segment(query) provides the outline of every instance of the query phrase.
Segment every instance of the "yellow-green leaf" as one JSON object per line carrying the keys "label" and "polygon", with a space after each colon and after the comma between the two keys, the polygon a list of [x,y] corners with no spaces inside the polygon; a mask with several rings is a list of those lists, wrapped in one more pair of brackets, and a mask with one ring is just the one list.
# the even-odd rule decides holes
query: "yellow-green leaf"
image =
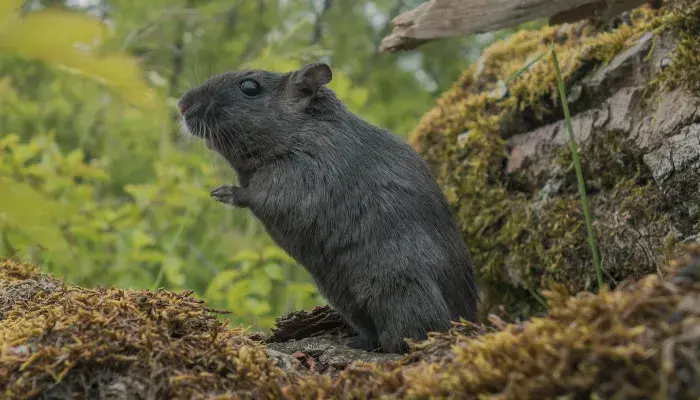
{"label": "yellow-green leaf", "polygon": [[209,284],[206,291],[206,297],[210,299],[216,300],[220,300],[224,298],[224,293],[227,286],[231,284],[240,274],[238,270],[229,269],[219,272],[212,280]]}
{"label": "yellow-green leaf", "polygon": [[2,26],[6,23],[9,18],[16,16],[23,2],[22,0],[0,0],[0,31],[2,31]]}
{"label": "yellow-green leaf", "polygon": [[55,64],[70,72],[86,76],[114,90],[136,105],[147,107],[153,106],[156,99],[155,92],[146,83],[139,66],[133,57],[122,54],[114,54],[98,57],[90,52],[106,32],[105,26],[97,19],[87,14],[57,9],[49,9],[36,12],[32,12],[21,18],[16,18],[6,21],[0,30],[0,51],[15,53],[30,59],[38,59]]}
{"label": "yellow-green leaf", "polygon": [[258,295],[265,296],[269,294],[272,288],[272,284],[270,280],[266,276],[262,275],[255,278],[250,281],[249,285],[250,292]]}
{"label": "yellow-green leaf", "polygon": [[51,200],[47,199],[28,184],[16,181],[6,176],[0,176],[0,186],[3,192],[0,198],[0,212],[9,223],[29,237],[33,243],[47,249],[53,253],[55,258],[68,262],[70,255],[70,247],[59,227],[65,219],[60,206]]}
{"label": "yellow-green leaf", "polygon": [[234,255],[230,260],[233,263],[238,263],[246,261],[252,262],[256,262],[260,260],[260,255],[252,250],[243,250]]}
{"label": "yellow-green leaf", "polygon": [[180,286],[184,285],[185,281],[185,277],[182,271],[182,260],[176,256],[168,256],[164,262],[162,267],[164,271],[164,275],[169,282],[176,286]]}
{"label": "yellow-green leaf", "polygon": [[276,246],[269,246],[264,248],[262,254],[263,259],[268,260],[273,260],[285,263],[291,264],[295,263],[294,259],[289,256],[285,251],[280,248]]}
{"label": "yellow-green leaf", "polygon": [[284,273],[283,268],[279,265],[275,263],[267,263],[264,267],[265,274],[271,279],[275,280],[280,281],[284,280]]}
{"label": "yellow-green leaf", "polygon": [[131,238],[132,244],[136,250],[156,243],[155,239],[151,236],[144,232],[140,230],[136,230],[132,232]]}

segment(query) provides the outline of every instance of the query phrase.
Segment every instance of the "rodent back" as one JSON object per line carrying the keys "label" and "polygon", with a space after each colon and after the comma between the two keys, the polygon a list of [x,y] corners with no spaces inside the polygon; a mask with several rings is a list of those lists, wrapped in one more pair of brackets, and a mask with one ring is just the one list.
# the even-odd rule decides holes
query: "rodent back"
{"label": "rodent back", "polygon": [[326,202],[317,215],[318,219],[314,231],[320,226],[326,227],[319,236],[326,262],[316,273],[332,286],[340,273],[336,270],[325,271],[329,265],[345,269],[343,273],[351,276],[343,281],[351,287],[363,287],[363,283],[370,279],[380,285],[393,285],[412,276],[419,280],[432,281],[440,288],[452,316],[474,320],[478,293],[471,257],[456,224],[451,210],[427,165],[407,143],[391,134],[367,124],[355,123],[352,118],[343,125],[347,128],[324,138],[325,151],[320,151],[321,156],[309,161],[304,173],[323,177],[317,179]]}

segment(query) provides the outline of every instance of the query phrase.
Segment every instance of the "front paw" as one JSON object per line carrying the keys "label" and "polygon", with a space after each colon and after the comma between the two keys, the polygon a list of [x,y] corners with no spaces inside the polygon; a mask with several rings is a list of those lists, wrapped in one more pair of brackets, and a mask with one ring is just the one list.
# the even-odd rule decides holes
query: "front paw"
{"label": "front paw", "polygon": [[243,205],[242,190],[241,188],[233,185],[225,184],[227,185],[222,185],[213,190],[209,195],[217,201],[221,203],[239,207]]}

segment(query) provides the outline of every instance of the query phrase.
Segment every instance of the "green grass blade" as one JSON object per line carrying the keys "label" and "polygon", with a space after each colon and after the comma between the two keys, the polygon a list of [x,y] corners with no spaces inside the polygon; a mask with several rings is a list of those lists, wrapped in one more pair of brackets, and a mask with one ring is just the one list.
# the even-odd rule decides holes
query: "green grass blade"
{"label": "green grass blade", "polygon": [[578,182],[579,191],[582,203],[586,226],[588,233],[588,239],[591,250],[596,271],[599,289],[602,289],[604,284],[600,259],[597,246],[596,239],[592,224],[584,179],[580,163],[577,147],[574,136],[573,129],[568,104],[565,85],[562,78],[556,51],[552,48],[552,54],[557,81],[559,93],[564,113],[566,126],[570,140],[570,145],[571,149]]}
{"label": "green grass blade", "polygon": [[537,57],[533,60],[510,75],[506,82],[507,83],[509,83],[514,79],[518,77],[524,73],[526,71],[533,65],[542,59],[547,53],[548,52],[544,52]]}

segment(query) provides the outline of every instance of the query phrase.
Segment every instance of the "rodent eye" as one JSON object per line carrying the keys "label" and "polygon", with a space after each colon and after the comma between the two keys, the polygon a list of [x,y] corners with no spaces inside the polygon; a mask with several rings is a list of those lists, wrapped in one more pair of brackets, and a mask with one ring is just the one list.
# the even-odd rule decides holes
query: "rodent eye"
{"label": "rodent eye", "polygon": [[256,96],[262,93],[262,89],[260,85],[257,81],[250,79],[246,79],[241,82],[239,86],[242,92],[248,96]]}

